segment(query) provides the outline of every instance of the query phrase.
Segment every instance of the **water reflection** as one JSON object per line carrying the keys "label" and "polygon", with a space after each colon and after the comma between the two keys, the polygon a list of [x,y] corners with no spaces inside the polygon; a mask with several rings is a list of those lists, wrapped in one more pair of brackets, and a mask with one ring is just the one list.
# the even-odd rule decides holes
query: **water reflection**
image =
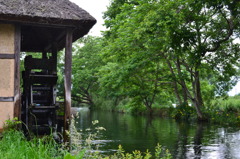
{"label": "water reflection", "polygon": [[99,136],[95,143],[100,145],[100,150],[105,153],[112,153],[116,151],[120,143],[126,151],[130,152],[136,149],[138,150],[145,151],[148,149],[153,152],[157,143],[161,144],[164,148],[169,149],[173,156],[173,158],[182,159],[208,159],[212,158],[223,159],[236,159],[240,158],[240,132],[238,128],[231,127],[225,128],[213,125],[205,124],[202,123],[192,124],[181,122],[177,122],[171,119],[149,118],[141,116],[134,116],[126,114],[122,114],[109,112],[98,112],[96,111],[92,112],[87,109],[82,109],[79,115],[77,127],[83,130],[91,126],[93,120],[99,120],[99,125],[107,129],[107,131],[103,131]]}
{"label": "water reflection", "polygon": [[[187,158],[194,158],[192,157],[199,158],[220,158],[228,159],[226,158],[233,159],[239,159],[240,157],[240,150],[239,146],[240,142],[240,133],[238,130],[237,132],[235,128],[219,128],[215,129],[211,129],[210,131],[210,135],[203,133],[203,137],[202,140],[206,140],[205,142],[197,145],[187,145],[188,147]],[[196,156],[196,154],[194,150],[193,152],[195,146],[198,146],[200,151],[201,151],[201,155]]]}

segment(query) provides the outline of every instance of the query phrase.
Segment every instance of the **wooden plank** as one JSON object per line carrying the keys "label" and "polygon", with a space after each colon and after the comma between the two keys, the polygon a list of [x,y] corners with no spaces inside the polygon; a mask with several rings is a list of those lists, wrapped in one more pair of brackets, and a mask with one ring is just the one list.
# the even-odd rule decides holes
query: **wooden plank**
{"label": "wooden plank", "polygon": [[15,69],[14,78],[15,76],[14,81],[14,117],[18,117],[19,120],[21,117],[21,112],[20,103],[21,105],[20,98],[20,66],[20,60],[21,42],[21,27],[18,25],[16,25],[15,28],[14,44],[15,58],[15,66],[14,71]]}
{"label": "wooden plank", "polygon": [[69,131],[69,127],[71,120],[71,75],[72,67],[71,69],[72,61],[72,29],[70,29],[68,28],[66,32],[66,36],[65,61],[65,78],[64,82],[65,94],[65,106],[64,123],[64,140],[66,143],[69,139],[69,137],[67,135],[66,131]]}
{"label": "wooden plank", "polygon": [[24,64],[25,62],[25,66],[28,66],[25,68],[30,70],[33,69],[49,69],[51,70],[55,68],[53,68],[54,66],[53,67],[54,60],[52,59],[48,59],[46,58],[42,59],[32,58],[31,56],[27,56],[25,59]]}
{"label": "wooden plank", "polygon": [[0,59],[15,59],[15,54],[1,54],[0,52]]}
{"label": "wooden plank", "polygon": [[14,97],[0,97],[0,102],[13,102],[14,101]]}

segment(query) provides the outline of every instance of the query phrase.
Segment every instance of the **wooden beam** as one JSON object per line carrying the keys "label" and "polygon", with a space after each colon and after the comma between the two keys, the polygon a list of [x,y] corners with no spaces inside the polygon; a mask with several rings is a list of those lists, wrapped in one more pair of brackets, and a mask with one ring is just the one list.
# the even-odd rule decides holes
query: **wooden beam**
{"label": "wooden beam", "polygon": [[15,54],[4,54],[0,53],[0,59],[15,59]]}
{"label": "wooden beam", "polygon": [[[63,29],[62,33],[61,33],[54,39],[54,43],[57,43],[54,45],[57,45],[59,41],[62,39],[64,39],[64,36],[66,36],[66,31],[64,30]],[[43,49],[47,52],[53,47],[52,45],[54,44],[49,44],[48,46]],[[56,46],[56,48],[57,47],[59,46]]]}
{"label": "wooden beam", "polygon": [[72,29],[70,29],[68,28],[66,32],[66,38],[65,55],[65,69],[64,73],[65,75],[64,79],[65,97],[65,106],[64,123],[64,140],[66,143],[69,139],[69,137],[66,132],[67,131],[69,131],[69,127],[71,120],[71,84],[71,77],[72,67],[71,69],[72,61],[72,33],[73,33]]}
{"label": "wooden beam", "polygon": [[21,110],[20,103],[21,105],[20,99],[21,101],[20,92],[20,59],[21,41],[21,29],[20,25],[15,25],[15,32],[14,45],[15,55],[15,63],[14,80],[14,117],[18,117],[19,121],[21,117]]}
{"label": "wooden beam", "polygon": [[14,97],[0,97],[0,102],[14,102]]}
{"label": "wooden beam", "polygon": [[[22,23],[23,26],[27,25],[38,26],[42,27],[57,28],[63,28],[63,29],[67,27],[74,27],[79,25],[81,24],[78,24],[74,25],[74,23],[62,24],[57,23],[53,24],[45,23],[37,22],[33,22],[32,19],[25,20],[24,24],[23,23],[24,20],[20,19],[19,17],[15,18],[11,18],[7,16],[5,17],[3,17],[4,15],[0,17],[0,25],[1,23],[4,24],[17,24]],[[34,18],[35,20],[37,19],[35,18]]]}

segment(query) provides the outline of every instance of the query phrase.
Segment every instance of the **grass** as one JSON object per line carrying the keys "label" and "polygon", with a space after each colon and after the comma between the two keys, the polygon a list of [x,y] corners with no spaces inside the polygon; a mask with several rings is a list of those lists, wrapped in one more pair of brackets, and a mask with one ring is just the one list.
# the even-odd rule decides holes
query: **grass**
{"label": "grass", "polygon": [[58,147],[58,146],[51,136],[46,136],[42,138],[35,138],[29,141],[25,138],[24,134],[20,131],[12,130],[8,130],[2,134],[2,137],[0,141],[0,158],[3,159],[11,159],[15,158],[22,159],[49,159],[53,158],[58,159],[62,159],[65,153],[56,147]]}

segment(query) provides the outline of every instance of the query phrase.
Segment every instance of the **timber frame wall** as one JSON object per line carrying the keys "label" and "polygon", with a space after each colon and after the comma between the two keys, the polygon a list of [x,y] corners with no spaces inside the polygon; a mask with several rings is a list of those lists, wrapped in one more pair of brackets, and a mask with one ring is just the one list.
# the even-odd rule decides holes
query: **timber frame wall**
{"label": "timber frame wall", "polygon": [[6,120],[11,119],[14,117],[20,117],[20,44],[21,38],[20,28],[18,25],[8,24],[0,24],[0,130],[3,128],[5,119]]}
{"label": "timber frame wall", "polygon": [[[21,41],[21,29],[20,25],[16,24],[4,24],[0,23],[0,130],[3,129],[5,119],[6,120],[11,119],[14,117],[18,117],[18,119],[21,119],[21,110],[20,106],[21,104],[20,81],[20,63]],[[71,69],[72,61],[72,48],[73,30],[70,28],[66,28],[65,36],[66,34],[65,43],[65,69],[64,76],[65,100],[64,106],[65,110],[64,121],[64,140],[69,141],[66,130],[69,130],[69,125],[71,122],[71,77],[72,67]],[[57,53],[57,50],[53,51]]]}

